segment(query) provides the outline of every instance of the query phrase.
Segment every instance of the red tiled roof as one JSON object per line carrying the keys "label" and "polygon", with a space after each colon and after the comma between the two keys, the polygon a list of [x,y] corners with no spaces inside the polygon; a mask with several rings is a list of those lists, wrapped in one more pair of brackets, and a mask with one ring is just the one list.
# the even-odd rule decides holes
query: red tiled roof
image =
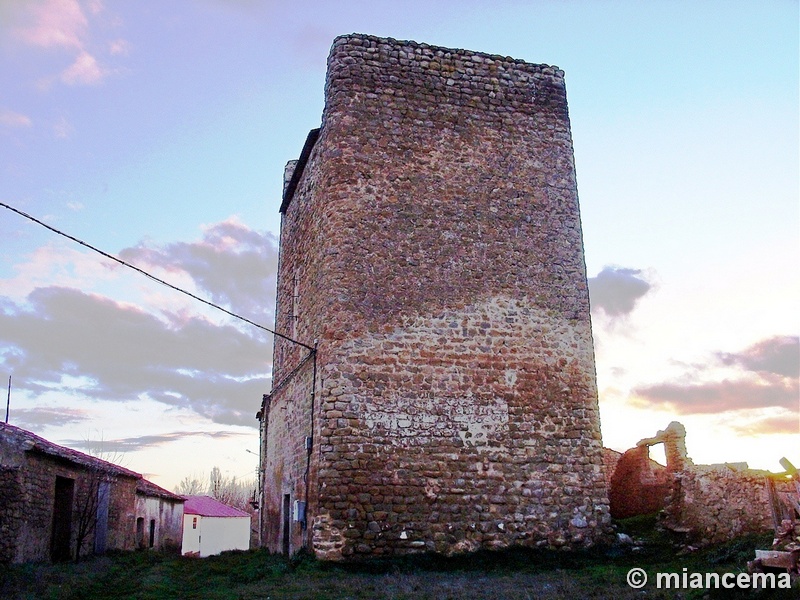
{"label": "red tiled roof", "polygon": [[184,496],[185,500],[184,509],[184,514],[193,514],[206,517],[250,517],[248,513],[222,503],[215,499],[209,496]]}
{"label": "red tiled roof", "polygon": [[159,497],[180,502],[184,502],[184,497],[180,495],[171,492],[161,487],[146,479],[143,478],[137,481],[137,493],[153,497]]}

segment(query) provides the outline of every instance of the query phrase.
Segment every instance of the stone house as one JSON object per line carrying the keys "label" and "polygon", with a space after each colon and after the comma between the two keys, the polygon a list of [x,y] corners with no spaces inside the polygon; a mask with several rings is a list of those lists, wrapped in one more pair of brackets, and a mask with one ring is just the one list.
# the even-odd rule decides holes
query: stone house
{"label": "stone house", "polygon": [[449,553],[517,545],[581,548],[607,534],[609,515],[599,421],[588,294],[564,75],[558,68],[487,54],[354,34],[336,38],[329,57],[321,128],[310,132],[298,160],[287,164],[283,199],[272,388],[260,410],[262,445],[261,540],[270,550],[292,554],[303,547],[326,559],[432,551]]}
{"label": "stone house", "polygon": [[[0,562],[61,561],[112,550],[132,550],[137,547],[137,519],[150,521],[159,513],[155,524],[151,524],[153,547],[166,549],[174,546],[174,540],[179,539],[182,522],[182,498],[144,480],[140,474],[103,460],[53,443],[30,432],[6,423],[0,425]],[[162,506],[158,511],[150,508],[155,501]]]}

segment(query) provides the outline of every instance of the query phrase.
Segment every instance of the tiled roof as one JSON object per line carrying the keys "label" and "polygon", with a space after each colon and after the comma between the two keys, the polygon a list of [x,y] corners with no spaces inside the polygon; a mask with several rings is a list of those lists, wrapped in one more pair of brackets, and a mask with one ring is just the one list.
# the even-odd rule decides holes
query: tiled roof
{"label": "tiled roof", "polygon": [[0,436],[23,451],[30,452],[37,452],[87,468],[97,470],[112,475],[141,479],[142,475],[120,466],[66,447],[55,444],[28,431],[6,423],[0,423]]}
{"label": "tiled roof", "polygon": [[209,496],[184,496],[186,501],[184,505],[184,514],[192,514],[207,517],[245,517],[249,518],[250,515],[246,512],[224,504]]}
{"label": "tiled roof", "polygon": [[147,496],[159,497],[171,500],[182,502],[184,501],[184,497],[180,495],[171,492],[143,478],[137,481],[137,492]]}

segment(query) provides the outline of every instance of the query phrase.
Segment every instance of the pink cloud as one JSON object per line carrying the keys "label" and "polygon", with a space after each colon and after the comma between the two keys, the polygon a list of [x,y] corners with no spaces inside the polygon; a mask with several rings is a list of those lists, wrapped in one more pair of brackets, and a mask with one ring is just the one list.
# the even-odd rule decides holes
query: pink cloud
{"label": "pink cloud", "polygon": [[0,126],[11,127],[9,128],[28,127],[33,123],[29,117],[20,113],[17,113],[8,109],[0,108]]}
{"label": "pink cloud", "polygon": [[93,56],[86,51],[82,51],[78,56],[72,65],[62,72],[61,79],[64,83],[71,85],[84,84],[94,84],[99,82],[105,74]]}
{"label": "pink cloud", "polygon": [[130,49],[130,43],[126,40],[120,38],[111,42],[109,46],[109,50],[112,55],[119,55],[128,56]]}
{"label": "pink cloud", "polygon": [[74,132],[74,128],[65,117],[62,116],[58,122],[53,125],[53,131],[56,138],[61,139],[66,139]]}
{"label": "pink cloud", "polygon": [[[88,50],[90,22],[86,15],[95,16],[104,10],[101,0],[88,0],[82,4],[75,0],[37,0],[29,3],[26,7],[25,24],[16,29],[16,35],[26,44],[42,48],[63,50],[75,55],[73,61],[59,76],[61,82],[70,85],[91,85],[99,82],[110,72],[99,65],[96,57]],[[126,47],[124,40],[118,40],[109,45],[111,54],[125,53]],[[40,89],[49,89],[55,78],[48,77],[40,81]]]}
{"label": "pink cloud", "polygon": [[768,417],[736,425],[732,428],[745,435],[794,434],[800,433],[800,425],[797,414],[787,413],[784,416],[778,416]]}
{"label": "pink cloud", "polygon": [[55,47],[62,47],[82,49],[83,45],[82,39],[85,34],[88,24],[87,20],[77,0],[46,0],[42,2],[31,3],[30,8],[33,24],[18,31],[18,35],[29,44],[46,48]]}
{"label": "pink cloud", "polygon": [[86,3],[88,10],[94,15],[101,13],[105,8],[103,4],[102,0],[88,0]]}

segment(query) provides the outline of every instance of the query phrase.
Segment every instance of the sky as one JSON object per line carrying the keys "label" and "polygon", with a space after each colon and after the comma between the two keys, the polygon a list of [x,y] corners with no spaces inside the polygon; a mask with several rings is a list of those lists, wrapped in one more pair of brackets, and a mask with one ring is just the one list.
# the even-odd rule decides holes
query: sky
{"label": "sky", "polygon": [[[320,126],[327,55],[335,36],[355,32],[498,54],[561,67],[566,74],[592,311],[603,444],[621,452],[677,419],[686,426],[688,453],[696,463],[741,462],[777,472],[783,455],[800,467],[800,268],[800,146],[798,1],[567,1],[387,0],[288,3],[269,0],[0,0],[0,201],[266,327],[273,326],[282,174],[285,162],[298,156],[309,130]],[[9,422],[71,448],[105,452],[166,488],[219,466],[225,475],[245,479],[255,476],[259,441],[255,415],[270,384],[272,341],[268,333],[183,296],[0,207],[0,384],[12,377]]]}

